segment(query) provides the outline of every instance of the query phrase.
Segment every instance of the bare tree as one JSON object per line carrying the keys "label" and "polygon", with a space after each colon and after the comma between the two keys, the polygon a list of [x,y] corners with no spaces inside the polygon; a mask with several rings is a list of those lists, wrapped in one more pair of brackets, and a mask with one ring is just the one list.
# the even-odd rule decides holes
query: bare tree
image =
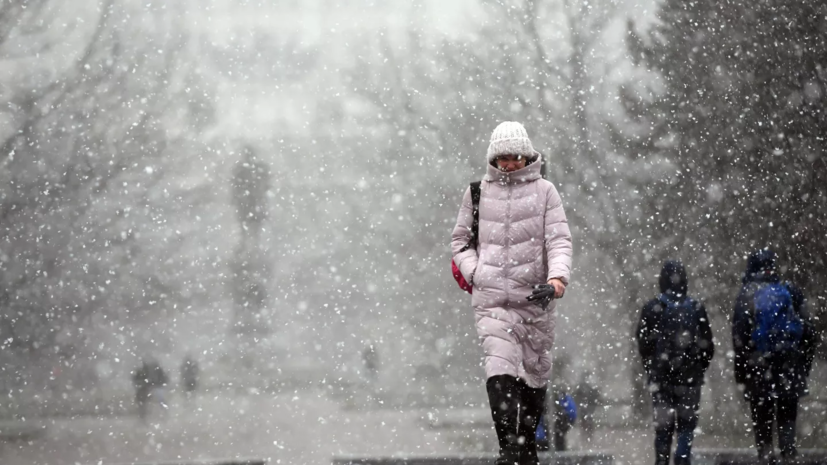
{"label": "bare tree", "polygon": [[[465,177],[460,166],[468,163],[476,173],[482,165],[481,157],[472,154],[485,149],[487,132],[500,120],[518,118],[537,128],[535,145],[549,155],[554,166],[549,175],[566,194],[571,221],[578,230],[582,249],[599,251],[590,255],[598,270],[588,276],[599,307],[623,309],[612,319],[624,322],[627,329],[612,336],[621,339],[628,354],[637,359],[631,337],[641,283],[635,225],[637,212],[634,206],[640,195],[634,189],[647,178],[629,176],[629,166],[617,172],[619,158],[610,147],[603,116],[589,110],[611,96],[599,82],[606,69],[596,58],[603,31],[615,16],[614,3],[605,2],[591,8],[583,3],[563,1],[511,1],[507,2],[483,2],[491,15],[473,43],[447,40],[435,42],[424,39],[414,27],[402,46],[383,36],[358,55],[366,57],[354,67],[352,90],[382,116],[366,126],[386,128],[381,134],[392,141],[388,157],[401,167],[406,159],[427,160],[424,165],[440,167],[428,176],[437,176],[448,185],[461,184]],[[410,165],[399,180],[413,192],[421,183],[421,168]],[[455,192],[443,191],[445,217],[453,216]],[[421,235],[416,242],[440,241],[440,236]],[[633,376],[637,386],[642,386],[642,376]],[[422,212],[423,221],[435,211]],[[423,242],[421,251],[429,250]]]}
{"label": "bare tree", "polygon": [[[80,352],[97,350],[86,342],[84,333],[108,317],[108,326],[120,315],[126,320],[168,296],[172,299],[183,276],[166,277],[156,264],[146,262],[154,255],[140,246],[160,228],[151,226],[166,209],[153,199],[152,189],[171,177],[168,150],[181,147],[181,134],[168,127],[186,127],[174,105],[186,105],[182,83],[190,73],[178,54],[185,35],[173,33],[171,16],[177,9],[150,9],[129,0],[96,0],[88,28],[75,35],[80,51],[72,63],[56,71],[56,77],[44,85],[8,96],[16,104],[17,128],[2,141],[0,176],[4,183],[0,200],[0,282],[3,288],[0,297],[0,331],[3,347],[22,349],[14,353],[29,357],[54,356],[60,347],[76,347],[63,355],[75,358]],[[6,25],[2,37],[13,41],[29,35],[48,49],[55,40],[36,26],[47,20],[38,15],[59,15],[62,11],[49,1],[28,2],[25,11],[5,6],[0,12],[0,24]],[[188,194],[173,188],[174,196],[183,200]],[[13,59],[4,49],[0,61]],[[142,34],[146,40],[132,40]]]}

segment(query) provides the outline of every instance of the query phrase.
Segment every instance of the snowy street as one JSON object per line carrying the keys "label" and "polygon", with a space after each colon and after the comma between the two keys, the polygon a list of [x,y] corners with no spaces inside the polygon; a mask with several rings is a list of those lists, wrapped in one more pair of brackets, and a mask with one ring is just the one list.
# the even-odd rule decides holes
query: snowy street
{"label": "snowy street", "polygon": [[[328,464],[332,455],[341,453],[384,454],[395,452],[421,453],[433,450],[450,451],[451,447],[439,433],[418,424],[416,412],[375,411],[367,413],[345,412],[334,402],[316,392],[304,391],[291,394],[250,396],[235,399],[200,397],[189,407],[179,404],[173,405],[169,417],[158,424],[142,425],[136,417],[60,419],[47,422],[48,429],[45,435],[30,442],[0,443],[0,461],[5,465],[55,465],[111,463],[240,457],[267,458],[271,464],[300,463]],[[190,413],[182,413],[184,408],[193,408]]]}
{"label": "snowy street", "polygon": [[[213,458],[265,458],[272,464],[329,464],[334,456],[379,456],[397,454],[427,455],[493,452],[496,442],[493,430],[480,428],[476,420],[485,418],[487,411],[474,412],[474,425],[458,430],[447,428],[430,428],[427,421],[429,410],[345,410],[321,391],[301,390],[291,394],[243,396],[232,401],[225,397],[213,398],[206,396],[199,397],[189,406],[175,402],[167,419],[158,424],[142,425],[135,416],[47,420],[48,429],[43,436],[28,442],[0,442],[0,461],[5,465],[83,465],[185,460],[201,460]],[[647,430],[618,430],[598,429],[591,449],[613,450],[618,463],[650,463],[652,434]],[[733,446],[732,441],[700,434],[697,448]],[[575,428],[569,436],[573,450],[582,448],[579,429]]]}

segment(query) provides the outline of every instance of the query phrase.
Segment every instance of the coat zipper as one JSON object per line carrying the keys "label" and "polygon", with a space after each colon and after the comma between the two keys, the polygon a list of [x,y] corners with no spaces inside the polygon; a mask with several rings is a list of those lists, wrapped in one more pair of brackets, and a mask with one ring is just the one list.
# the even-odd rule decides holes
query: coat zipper
{"label": "coat zipper", "polygon": [[510,178],[507,178],[506,184],[508,193],[507,197],[505,230],[506,240],[506,266],[503,267],[504,273],[504,287],[506,294],[506,302],[510,302],[510,287],[508,277],[508,270],[511,266],[510,253],[511,238],[510,237],[510,225],[511,221],[510,214],[511,207],[512,187],[510,183]]}

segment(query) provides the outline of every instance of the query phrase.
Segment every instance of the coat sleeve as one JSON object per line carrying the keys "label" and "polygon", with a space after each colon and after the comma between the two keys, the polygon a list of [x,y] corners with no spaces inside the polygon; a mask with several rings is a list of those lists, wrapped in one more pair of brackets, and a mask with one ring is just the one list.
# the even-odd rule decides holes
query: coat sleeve
{"label": "coat sleeve", "polygon": [[459,252],[471,241],[471,231],[473,224],[473,207],[471,195],[470,187],[467,188],[463,197],[456,224],[453,230],[451,246],[453,259],[465,279],[469,284],[473,285],[473,275],[478,263],[478,253],[476,249],[472,247],[463,252]]}
{"label": "coat sleeve", "polygon": [[651,376],[652,363],[656,350],[656,344],[659,330],[658,326],[658,316],[655,311],[655,301],[650,301],[642,308],[636,332],[636,338],[640,355],[642,360],[643,366],[647,376]]}
{"label": "coat sleeve", "polygon": [[560,279],[564,284],[568,285],[570,276],[572,261],[572,240],[570,230],[560,196],[555,187],[551,185],[547,193],[544,227],[545,249],[547,255],[548,271],[547,280],[554,278]]}
{"label": "coat sleeve", "polygon": [[705,306],[701,302],[699,310],[699,334],[698,343],[700,350],[700,355],[702,364],[705,371],[709,366],[714,354],[715,350],[713,336],[709,319]]}
{"label": "coat sleeve", "polygon": [[734,369],[735,379],[738,384],[743,384],[747,382],[749,370],[749,362],[752,349],[752,341],[751,336],[753,325],[751,307],[752,307],[746,286],[744,286],[738,296],[733,311],[732,335],[734,354]]}

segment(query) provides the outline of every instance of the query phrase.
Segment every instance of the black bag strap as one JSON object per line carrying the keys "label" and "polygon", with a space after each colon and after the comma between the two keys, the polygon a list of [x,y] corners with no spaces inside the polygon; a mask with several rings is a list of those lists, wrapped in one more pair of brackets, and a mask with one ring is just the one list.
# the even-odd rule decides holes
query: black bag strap
{"label": "black bag strap", "polygon": [[461,253],[472,248],[477,248],[479,231],[479,208],[481,196],[481,181],[480,181],[470,183],[470,187],[472,202],[473,220],[472,222],[471,237],[468,243],[459,251]]}

